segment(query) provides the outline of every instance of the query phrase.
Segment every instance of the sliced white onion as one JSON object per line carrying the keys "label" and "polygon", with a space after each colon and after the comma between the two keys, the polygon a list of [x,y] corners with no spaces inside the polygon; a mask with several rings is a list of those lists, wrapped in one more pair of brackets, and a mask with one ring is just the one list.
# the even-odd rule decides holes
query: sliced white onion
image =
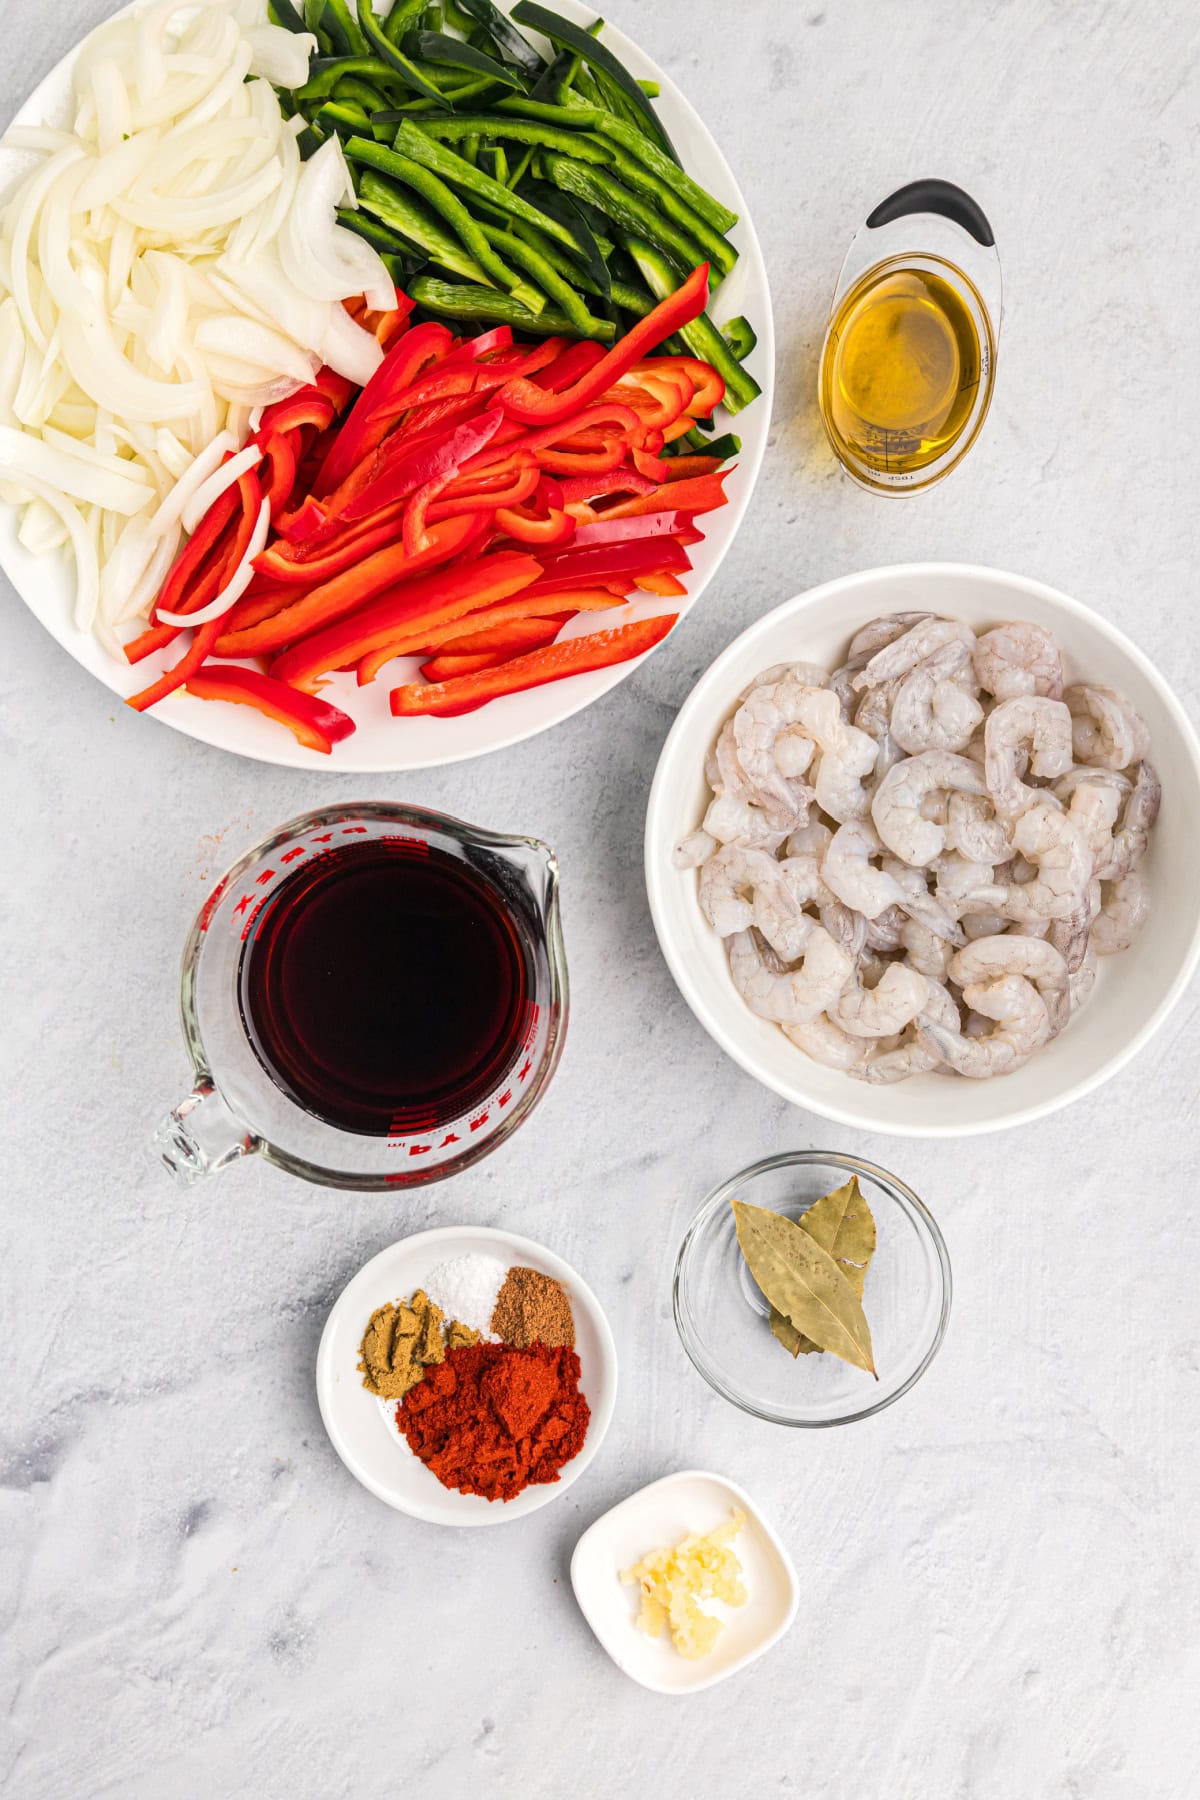
{"label": "sliced white onion", "polygon": [[276,86],[294,90],[306,83],[310,56],[316,53],[318,46],[316,36],[292,32],[272,24],[251,27],[245,31],[253,52],[252,69],[254,74],[262,77]]}
{"label": "sliced white onion", "polygon": [[27,505],[18,530],[18,540],[26,550],[35,555],[47,554],[60,547],[68,540],[69,534],[63,518],[40,497],[34,496]]}
{"label": "sliced white onion", "polygon": [[383,360],[383,351],[377,340],[354,321],[340,304],[330,307],[329,321],[321,349],[323,360],[337,372],[361,387],[365,386]]}
{"label": "sliced white onion", "polygon": [[335,210],[354,191],[339,140],[333,135],[305,163],[298,181],[294,201],[279,233],[279,249],[285,273],[295,286],[314,298],[335,301],[349,293],[363,292],[372,308],[383,309],[394,305],[395,288],[380,257],[371,246],[336,223]]}
{"label": "sliced white onion", "polygon": [[256,445],[248,445],[213,472],[194,492],[183,508],[181,518],[184,529],[189,533],[193,532],[213,504],[247,472],[261,460],[262,450]]}
{"label": "sliced white onion", "polygon": [[247,590],[254,573],[253,562],[265,547],[271,523],[269,501],[263,500],[246,552],[230,580],[216,597],[204,607],[187,614],[177,614],[158,610],[154,616],[160,623],[176,626],[199,626],[221,616]]}
{"label": "sliced white onion", "polygon": [[155,537],[159,537],[180,521],[185,507],[202,485],[222,463],[226,454],[237,449],[236,440],[230,432],[221,432],[195,456],[188,469],[178,478],[173,487],[147,521],[147,528]]}
{"label": "sliced white onion", "polygon": [[28,478],[37,482],[40,488],[53,488],[61,495],[125,515],[135,514],[153,500],[153,490],[147,483],[94,466],[83,457],[46,444],[39,436],[0,425],[0,475],[20,485],[25,485]]}

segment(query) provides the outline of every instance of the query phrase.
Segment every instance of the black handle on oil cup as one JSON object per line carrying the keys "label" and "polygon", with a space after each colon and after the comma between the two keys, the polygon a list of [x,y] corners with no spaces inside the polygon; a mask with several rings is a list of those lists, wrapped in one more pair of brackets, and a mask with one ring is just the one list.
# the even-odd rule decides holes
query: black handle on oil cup
{"label": "black handle on oil cup", "polygon": [[932,213],[946,217],[966,231],[984,248],[993,248],[995,240],[988,220],[978,203],[960,187],[941,179],[929,178],[911,182],[898,189],[875,208],[866,220],[867,228],[875,229],[911,214]]}

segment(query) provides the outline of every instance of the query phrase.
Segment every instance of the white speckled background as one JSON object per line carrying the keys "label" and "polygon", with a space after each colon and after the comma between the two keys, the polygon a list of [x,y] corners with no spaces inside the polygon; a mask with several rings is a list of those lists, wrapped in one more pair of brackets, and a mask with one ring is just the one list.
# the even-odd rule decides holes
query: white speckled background
{"label": "white speckled background", "polygon": [[[991,562],[1046,578],[1113,617],[1171,672],[1185,704],[1197,711],[1197,138],[1200,32],[1192,5],[1076,0],[806,0],[645,0],[617,12],[712,122],[752,204],[775,286],[781,366],[773,451],[741,537],[696,617],[634,680],[556,733],[483,763],[354,785],[236,762],[117,709],[4,591],[0,662],[5,806],[0,1283],[0,1790],[18,1797],[477,1796],[792,1794],[810,1800],[1177,1800],[1195,1794],[1200,1746],[1196,1486],[1200,1432],[1195,992],[1121,1085],[1024,1134],[949,1146],[860,1138],[785,1108],[724,1060],[678,999],[656,948],[640,882],[640,821],[657,750],[691,681],[745,623],[791,593],[849,568],[934,555]],[[319,800],[402,796],[551,840],[561,854],[574,999],[568,1054],[544,1107],[506,1150],[454,1184],[411,1198],[348,1199],[245,1165],[189,1199],[139,1159],[140,1141],[187,1081],[176,1017],[177,954],[189,919],[223,864],[269,827]],[[330,1300],[364,1259],[407,1230],[458,1219],[511,1226],[574,1260],[603,1299],[622,1347],[622,1394],[604,1453],[563,1501],[497,1532],[451,1534],[392,1515],[344,1474],[315,1411],[311,1365]],[[708,1391],[683,1357],[669,1315],[669,1271],[684,1224],[711,1184],[771,1148],[853,1147],[896,1168],[938,1212],[955,1262],[956,1304],[944,1350],[921,1386],[887,1414],[847,1430],[795,1436],[744,1420]],[[847,241],[865,211],[900,181],[928,173],[960,180],[992,215],[1008,283],[997,402],[965,468],[929,497],[890,502],[859,493],[833,470],[810,400],[824,309]],[[578,1531],[640,1482],[688,1464],[725,1471],[752,1489],[796,1556],[804,1595],[792,1636],[754,1669],[694,1701],[660,1700],[629,1683],[599,1650],[572,1601],[566,1566]],[[2,0],[2,118],[106,5]]]}

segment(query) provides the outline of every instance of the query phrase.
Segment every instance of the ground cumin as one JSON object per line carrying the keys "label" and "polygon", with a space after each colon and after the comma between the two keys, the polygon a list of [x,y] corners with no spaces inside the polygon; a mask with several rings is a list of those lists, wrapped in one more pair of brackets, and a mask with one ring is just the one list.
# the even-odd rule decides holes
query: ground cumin
{"label": "ground cumin", "polygon": [[537,1342],[550,1347],[575,1347],[575,1331],[572,1311],[565,1291],[559,1283],[530,1267],[516,1266],[509,1269],[497,1299],[490,1323],[490,1331],[506,1343],[522,1349]]}
{"label": "ground cumin", "polygon": [[427,1368],[442,1363],[447,1349],[473,1345],[480,1335],[455,1320],[446,1325],[442,1312],[421,1289],[407,1302],[386,1303],[372,1314],[360,1346],[359,1370],[363,1376],[363,1387],[383,1398],[400,1399],[423,1378]]}

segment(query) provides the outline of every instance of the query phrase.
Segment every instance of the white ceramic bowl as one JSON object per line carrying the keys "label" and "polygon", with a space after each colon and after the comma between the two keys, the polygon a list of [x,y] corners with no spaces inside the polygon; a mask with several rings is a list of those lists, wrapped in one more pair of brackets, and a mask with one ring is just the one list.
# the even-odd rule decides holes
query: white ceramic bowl
{"label": "white ceramic bowl", "polygon": [[[529,1239],[495,1228],[443,1227],[406,1237],[378,1254],[348,1283],[329,1314],[318,1351],[316,1378],[320,1414],[336,1451],[350,1472],[376,1496],[397,1510],[433,1523],[468,1527],[498,1524],[540,1509],[566,1491],[585,1470],[599,1448],[611,1420],[617,1385],[617,1352],[607,1320],[593,1292],[569,1264]],[[387,1302],[414,1293],[442,1261],[472,1253],[493,1255],[509,1265],[533,1267],[565,1286],[576,1322],[576,1348],[581,1364],[580,1388],[590,1404],[591,1416],[583,1446],[575,1458],[563,1466],[557,1482],[530,1486],[509,1501],[491,1501],[445,1488],[411,1450],[395,1424],[395,1402],[382,1400],[365,1390],[357,1366],[361,1340],[372,1311]]]}
{"label": "white ceramic bowl", "polygon": [[[353,715],[357,730],[325,756],[304,748],[283,728],[246,706],[215,703],[177,692],[145,716],[208,744],[258,761],[337,774],[400,771],[443,765],[508,747],[560,723],[597,700],[634,671],[637,660],[501,698],[462,717],[394,719],[389,710],[389,690],[401,681],[415,680],[419,658],[394,662],[373,684],[359,689],[353,672],[333,675],[324,696]],[[645,594],[615,614],[593,615],[566,636],[675,609],[685,616],[715,575],[742,522],[766,451],[774,385],[774,339],[770,293],[762,250],[735,178],[708,128],[670,78],[610,21],[602,39],[636,77],[660,83],[660,114],[689,172],[740,216],[730,235],[740,259],[712,301],[717,319],[746,314],[759,338],[746,366],[762,386],[761,398],[730,422],[744,445],[728,487],[729,504],[702,519],[706,539],[689,550],[693,565],[686,598],[668,603]],[[175,646],[132,668],[115,662],[91,634],[78,631],[71,618],[73,572],[60,554],[35,557],[18,543],[16,510],[0,502],[0,569],[37,618],[71,656],[121,699],[133,695],[175,658]],[[77,45],[45,78],[17,113],[14,123],[59,125],[64,121]],[[0,148],[0,196],[41,159],[28,153]],[[596,11],[577,0],[554,0],[558,10],[582,26],[591,25]],[[150,726],[146,754],[153,754]]]}
{"label": "white ceramic bowl", "polygon": [[[595,1521],[578,1541],[571,1562],[571,1582],[581,1610],[604,1649],[627,1675],[642,1685],[662,1694],[692,1694],[736,1673],[770,1649],[791,1626],[798,1607],[800,1584],[785,1546],[744,1489],[724,1477],[699,1471],[680,1471],[641,1488]],[[710,1654],[694,1661],[679,1656],[665,1630],[656,1640],[641,1632],[636,1623],[640,1597],[635,1586],[620,1583],[620,1572],[657,1547],[676,1544],[688,1532],[708,1533],[727,1520],[733,1507],[740,1507],[747,1519],[733,1545],[743,1568],[748,1600],[736,1609],[715,1601],[704,1608],[724,1620],[724,1628]]]}
{"label": "white ceramic bowl", "polygon": [[[1090,609],[1039,582],[976,565],[921,563],[877,569],[843,577],[794,598],[757,621],[714,662],[689,695],[661,752],[648,806],[645,857],[649,901],[661,948],[679,988],[698,1019],[726,1052],[756,1079],[797,1106],[847,1125],[908,1136],[951,1137],[974,1135],[1030,1122],[1071,1103],[1120,1072],[1157,1031],[1200,961],[1200,891],[1194,879],[1196,819],[1200,818],[1200,743],[1164,677],[1127,638]],[[1088,679],[1122,690],[1142,714],[1150,731],[1152,760],[1163,782],[1163,807],[1143,866],[1155,902],[1151,922],[1128,952],[1101,962],[1099,979],[1087,1007],[1065,1032],[1013,1074],[986,1081],[957,1080],[929,1073],[892,1086],[872,1087],[807,1059],[776,1027],[750,1013],[732,987],[723,945],[704,920],[696,899],[697,875],[672,867],[673,844],[701,821],[707,793],[704,758],[745,684],[773,662],[801,659],[836,667],[854,630],[878,614],[919,608],[963,619],[977,629],[1018,618],[1036,621],[1054,633],[1062,651],[1068,680]]]}

